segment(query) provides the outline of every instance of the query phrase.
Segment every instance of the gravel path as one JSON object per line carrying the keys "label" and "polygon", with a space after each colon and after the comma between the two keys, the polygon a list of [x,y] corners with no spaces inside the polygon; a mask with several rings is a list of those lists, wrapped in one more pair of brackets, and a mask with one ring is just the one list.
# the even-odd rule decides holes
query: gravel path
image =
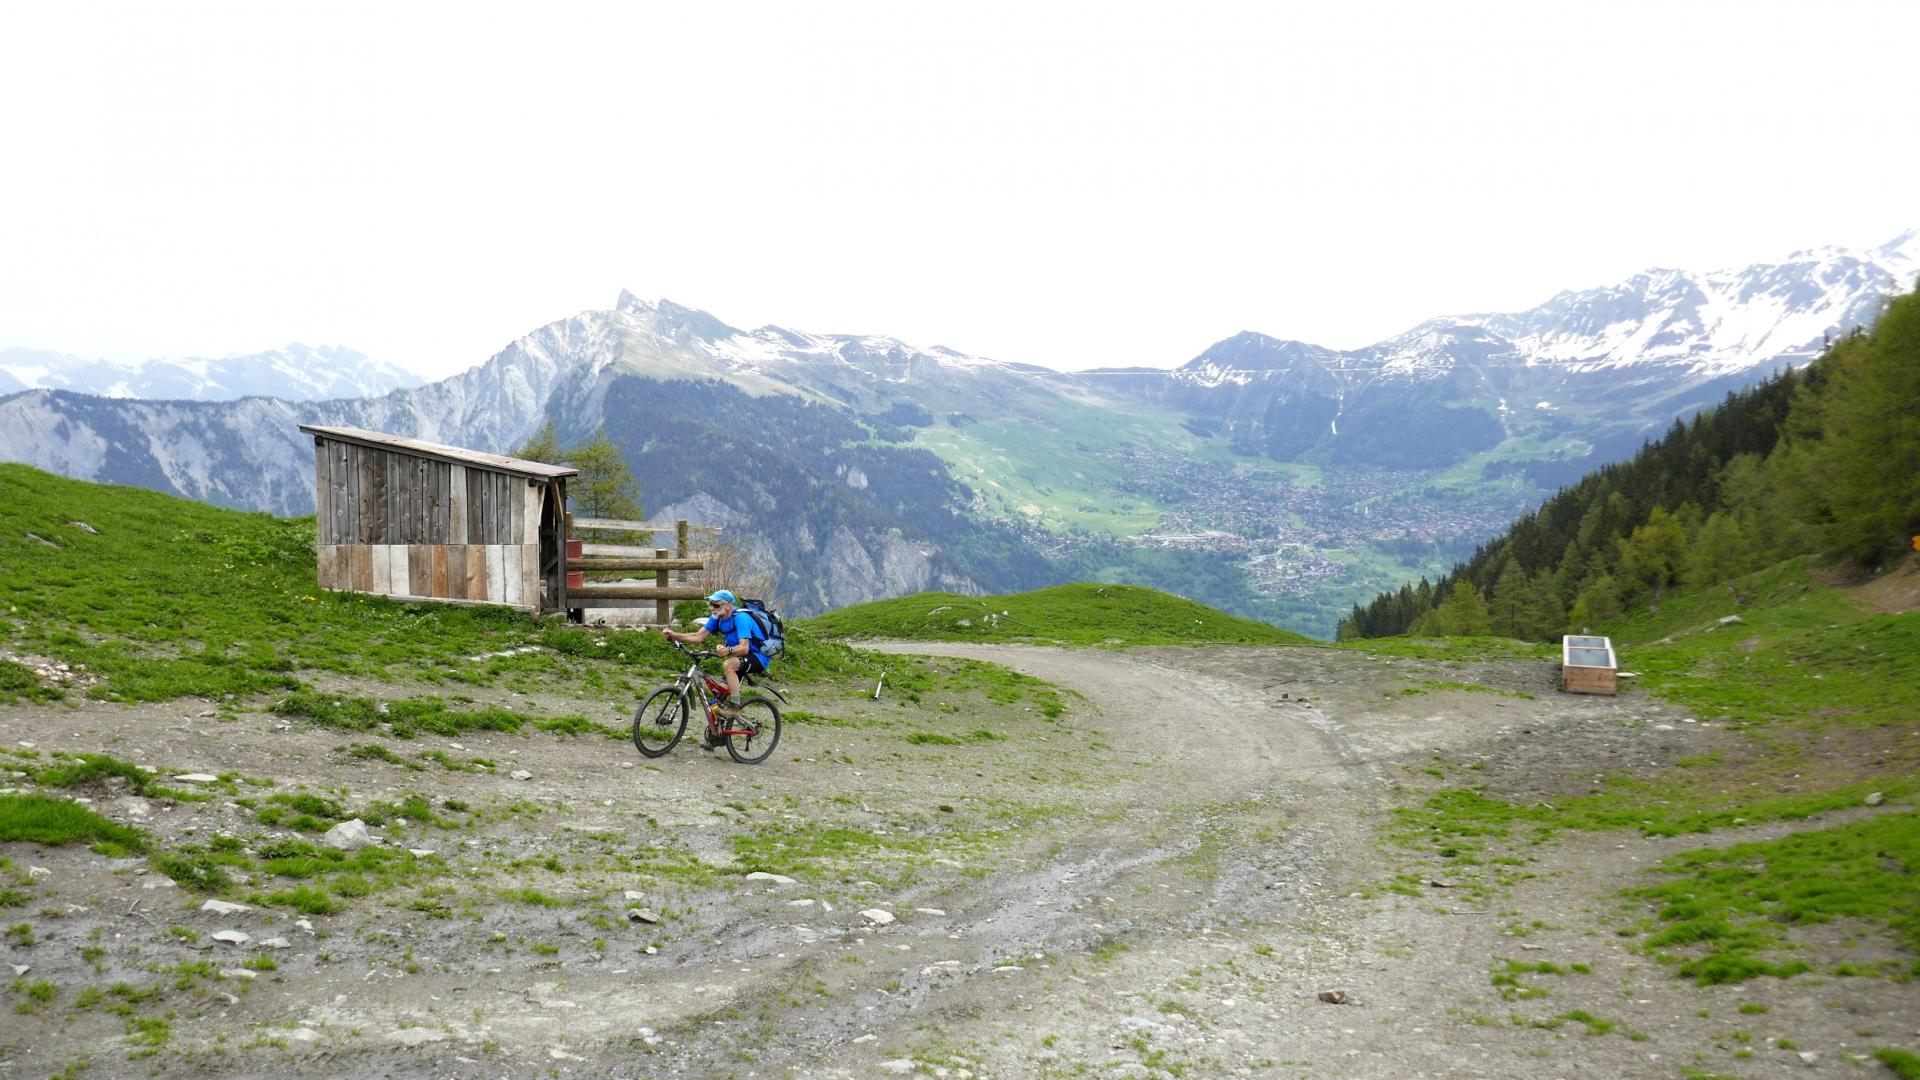
{"label": "gravel path", "polygon": [[[215,920],[130,860],[109,863],[82,850],[0,845],[17,870],[43,865],[27,909],[38,943],[6,950],[60,987],[51,1007],[18,1017],[0,1037],[0,1076],[45,1076],[83,1059],[89,1075],[702,1076],[1274,1076],[1455,1077],[1860,1075],[1846,1057],[1875,1045],[1913,1045],[1920,1000],[1912,984],[1807,978],[1704,990],[1678,981],[1613,935],[1631,917],[1614,893],[1650,863],[1702,840],[1580,835],[1536,851],[1495,894],[1472,892],[1383,838],[1396,806],[1416,805],[1430,788],[1476,782],[1525,798],[1584,789],[1599,772],[1645,771],[1731,744],[1732,734],[1646,699],[1559,696],[1541,663],[1450,665],[1315,648],[1079,650],[889,643],[877,650],[992,660],[1082,694],[1065,719],[976,746],[907,745],[901,733],[947,707],[958,732],[972,719],[954,703],[847,706],[838,725],[795,723],[770,762],[751,770],[682,750],[655,764],[605,740],[487,734],[428,743],[504,763],[488,773],[425,772],[342,758],[343,735],[252,713],[217,720],[211,707],[88,705],[0,709],[0,739],[273,778],[282,786],[349,787],[355,799],[428,787],[436,800],[515,800],[530,808],[434,846],[457,867],[485,858],[531,880],[556,852],[577,891],[564,911],[493,906],[439,919],[405,908],[313,918],[309,931],[272,912]],[[915,872],[870,880],[714,884],[691,872],[632,901],[657,911],[659,926],[625,922],[618,875],[593,872],[592,853],[647,845],[726,872],[747,869],[727,838],[747,829],[826,824],[891,838],[948,812],[1020,822],[980,849],[917,848]],[[209,983],[178,1009],[172,1043],[155,1058],[128,1058],[122,1018],[72,1006],[80,986],[138,977],[199,956],[228,971],[243,958],[203,936],[227,924],[292,942],[271,974]],[[143,827],[185,843],[243,820],[220,802],[141,812]],[[1490,978],[1511,960],[1560,968],[1520,980],[1543,995],[1504,993]],[[447,902],[504,884],[496,872],[464,869]],[[1807,946],[1874,948],[1836,927]],[[580,702],[526,699],[526,707],[580,712]],[[1434,681],[1474,682],[1494,692],[1432,690]],[[105,790],[96,801],[111,814],[135,813]]]}

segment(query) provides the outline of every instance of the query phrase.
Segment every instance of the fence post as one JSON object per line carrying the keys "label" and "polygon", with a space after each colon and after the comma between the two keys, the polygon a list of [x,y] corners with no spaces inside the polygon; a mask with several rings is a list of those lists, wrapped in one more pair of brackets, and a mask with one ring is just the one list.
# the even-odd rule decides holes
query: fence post
{"label": "fence post", "polygon": [[[656,600],[656,613],[657,621],[660,625],[665,626],[670,624],[671,607],[672,602],[666,599]],[[656,585],[665,588],[670,584],[670,572],[663,569],[656,571]],[[656,558],[664,559],[670,555],[667,550],[656,548],[654,552]]]}

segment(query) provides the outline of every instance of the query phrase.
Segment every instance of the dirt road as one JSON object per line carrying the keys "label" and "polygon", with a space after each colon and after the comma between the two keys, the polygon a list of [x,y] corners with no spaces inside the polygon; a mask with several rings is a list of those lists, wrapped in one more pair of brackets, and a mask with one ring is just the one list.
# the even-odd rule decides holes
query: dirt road
{"label": "dirt road", "polygon": [[[506,807],[421,843],[449,872],[385,904],[306,919],[267,911],[213,917],[131,859],[109,862],[79,849],[7,845],[34,943],[9,942],[8,958],[55,989],[0,1037],[0,1076],[43,1076],[82,1061],[89,1075],[673,1076],[1511,1076],[1858,1075],[1844,1057],[1871,1044],[1863,1029],[1903,1038],[1920,1008],[1914,988],[1875,980],[1792,981],[1703,989],[1681,983],[1612,934],[1629,917],[1614,892],[1641,868],[1699,839],[1581,836],[1533,851],[1497,892],[1471,892],[1382,835],[1427,789],[1475,782],[1518,796],[1585,790],[1599,773],[1650,769],[1724,745],[1728,732],[1645,699],[1559,696],[1540,663],[1439,664],[1315,648],[1084,650],[914,645],[878,648],[994,660],[1083,695],[1058,722],[1017,715],[983,735],[968,701],[814,703],[767,765],[748,769],[682,750],[654,765],[604,741],[492,734],[420,743],[501,763],[490,771],[428,772],[342,754],[342,736],[253,713],[205,717],[181,706],[12,708],[0,715],[0,740],[272,778],[276,786],[395,798],[429,783],[434,801]],[[144,1058],[128,1017],[81,1003],[88,987],[152,983],[178,974],[169,1040]],[[137,810],[142,826],[184,844],[250,821],[230,800]],[[211,942],[215,927],[286,939],[271,969],[232,976],[257,949]],[[804,846],[834,871],[790,882],[739,875]],[[1520,980],[1526,995],[1494,982],[1513,960],[1557,969]],[[95,802],[112,815],[137,811],[105,790]],[[527,699],[529,710],[579,704]]]}

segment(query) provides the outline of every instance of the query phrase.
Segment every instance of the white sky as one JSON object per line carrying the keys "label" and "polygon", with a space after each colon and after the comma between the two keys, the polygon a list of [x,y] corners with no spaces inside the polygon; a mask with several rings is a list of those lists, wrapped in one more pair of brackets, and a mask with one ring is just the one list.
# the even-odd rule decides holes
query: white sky
{"label": "white sky", "polygon": [[1608,283],[1650,265],[1716,269],[1825,243],[1871,246],[1920,221],[1920,90],[1914,78],[1920,4],[1905,0],[1438,3],[747,4],[101,3],[0,0],[0,343],[117,359],[249,352],[292,342],[347,345],[436,377],[474,365],[537,325],[612,304],[620,288],[704,308],[736,326],[869,333],[1057,367],[1180,363],[1241,328],[1347,348],[1371,343],[1436,314],[1527,308],[1559,289]]}

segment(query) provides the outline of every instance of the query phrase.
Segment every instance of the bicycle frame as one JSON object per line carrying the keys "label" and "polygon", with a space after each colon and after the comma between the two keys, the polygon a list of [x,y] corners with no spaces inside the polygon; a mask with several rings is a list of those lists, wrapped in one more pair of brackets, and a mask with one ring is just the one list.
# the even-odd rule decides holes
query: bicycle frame
{"label": "bicycle frame", "polygon": [[[728,685],[705,672],[701,665],[702,659],[713,658],[717,655],[709,651],[695,652],[674,641],[674,646],[690,658],[689,668],[675,679],[674,688],[689,718],[698,716],[704,719],[711,740],[717,741],[734,735],[747,736],[755,733],[742,729],[729,729],[718,726],[717,705],[729,696]],[[778,689],[765,684],[750,682],[748,676],[742,676],[742,695],[743,699],[748,686],[771,693],[784,704],[790,704],[787,697]]]}

